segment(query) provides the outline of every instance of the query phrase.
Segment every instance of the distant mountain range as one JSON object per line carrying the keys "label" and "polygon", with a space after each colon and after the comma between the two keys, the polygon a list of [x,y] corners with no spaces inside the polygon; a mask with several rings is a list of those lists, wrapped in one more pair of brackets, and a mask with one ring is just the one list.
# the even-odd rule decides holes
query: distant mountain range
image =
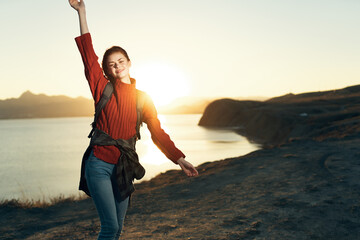
{"label": "distant mountain range", "polygon": [[73,98],[61,95],[59,96],[48,96],[44,94],[34,94],[29,91],[25,91],[19,98],[15,98],[0,100],[0,119],[28,118],[41,118],[64,117],[70,117],[89,116],[93,115],[94,110],[93,101],[89,99],[82,97]]}
{"label": "distant mountain range", "polygon": [[[0,100],[0,119],[38,118],[74,117],[87,116],[93,116],[94,112],[94,107],[93,100],[82,97],[72,98],[64,95],[54,96],[50,96],[43,94],[35,94],[29,91],[25,91],[19,98],[13,98],[2,100]],[[172,107],[163,107],[157,109],[160,114],[201,114],[209,103],[215,99],[196,98],[183,98],[170,105]]]}
{"label": "distant mountain range", "polygon": [[[212,102],[218,99],[219,98],[199,97],[190,97],[189,96],[185,97],[179,98],[175,100],[170,104],[167,106],[160,107],[158,108],[158,112],[162,114],[202,114],[207,106]],[[252,100],[263,101],[269,99],[265,97],[257,97],[251,96],[253,97],[242,97],[234,98],[232,99],[239,100]]]}

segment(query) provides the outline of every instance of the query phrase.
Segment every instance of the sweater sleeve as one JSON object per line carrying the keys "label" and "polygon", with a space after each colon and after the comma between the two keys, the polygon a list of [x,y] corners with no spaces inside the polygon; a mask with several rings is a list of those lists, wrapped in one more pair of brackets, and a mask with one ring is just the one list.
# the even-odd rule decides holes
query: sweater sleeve
{"label": "sweater sleeve", "polygon": [[98,57],[95,53],[92,43],[92,39],[90,33],[87,33],[75,38],[76,43],[82,58],[85,70],[85,75],[90,87],[90,89],[95,101],[95,103],[98,102],[102,91],[104,87],[108,81],[103,75],[102,69],[98,61]]}
{"label": "sweater sleeve", "polygon": [[181,157],[185,157],[185,155],[177,148],[172,140],[171,140],[169,135],[162,129],[161,124],[157,116],[157,112],[152,100],[147,94],[143,109],[143,121],[146,123],[151,135],[152,140],[157,147],[164,153],[166,157],[175,163],[177,163],[177,160]]}

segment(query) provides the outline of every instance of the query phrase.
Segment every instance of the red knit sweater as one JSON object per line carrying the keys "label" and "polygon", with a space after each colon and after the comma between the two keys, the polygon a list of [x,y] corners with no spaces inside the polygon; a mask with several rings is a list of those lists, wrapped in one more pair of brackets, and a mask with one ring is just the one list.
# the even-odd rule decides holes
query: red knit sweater
{"label": "red knit sweater", "polygon": [[[115,139],[128,139],[132,137],[136,134],[136,122],[137,118],[136,109],[136,95],[135,80],[131,79],[133,84],[128,84],[118,81],[114,84],[114,93],[113,95],[101,113],[96,124],[97,128],[104,131]],[[75,38],[75,40],[81,55],[85,69],[85,74],[87,79],[96,105],[100,99],[103,89],[108,81],[104,76],[97,57],[93,49],[91,35],[88,33]],[[161,126],[157,116],[157,112],[151,99],[147,96],[143,109],[143,120],[146,124],[151,134],[152,140],[167,157],[175,163],[181,157],[186,156],[178,149],[175,146],[169,135],[165,133]],[[118,148],[114,146],[94,146],[94,155],[98,158],[106,162],[116,164],[120,156],[120,152]]]}

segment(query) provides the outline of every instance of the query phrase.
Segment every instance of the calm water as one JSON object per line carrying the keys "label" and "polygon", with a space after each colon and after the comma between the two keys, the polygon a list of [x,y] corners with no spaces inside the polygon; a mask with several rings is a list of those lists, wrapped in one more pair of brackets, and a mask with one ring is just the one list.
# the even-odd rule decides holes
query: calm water
{"label": "calm water", "polygon": [[[92,118],[88,117],[76,118],[31,119],[11,120],[0,120],[0,199],[22,198],[20,199],[41,199],[63,195],[77,194],[81,160],[83,154],[89,142],[88,135]],[[186,159],[196,166],[205,162],[243,155],[257,149],[256,145],[249,143],[245,138],[230,131],[222,130],[211,130],[197,126],[201,114],[194,115],[159,115],[160,120],[165,131],[170,135],[176,146],[184,152]],[[152,142],[145,123],[141,130],[142,140],[137,143],[137,149],[141,162],[146,170],[145,181],[166,170],[179,168],[163,155]]]}

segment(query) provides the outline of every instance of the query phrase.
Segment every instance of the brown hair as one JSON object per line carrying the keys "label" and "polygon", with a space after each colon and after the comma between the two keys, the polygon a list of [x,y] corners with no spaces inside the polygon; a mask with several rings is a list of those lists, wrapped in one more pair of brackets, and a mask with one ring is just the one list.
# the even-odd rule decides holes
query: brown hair
{"label": "brown hair", "polygon": [[130,60],[130,59],[126,51],[122,48],[118,46],[112,46],[112,47],[106,50],[103,56],[102,64],[103,72],[106,78],[110,80],[111,80],[110,75],[108,71],[107,66],[108,57],[112,54],[118,52],[119,52],[124,55],[127,59],[129,62]]}

